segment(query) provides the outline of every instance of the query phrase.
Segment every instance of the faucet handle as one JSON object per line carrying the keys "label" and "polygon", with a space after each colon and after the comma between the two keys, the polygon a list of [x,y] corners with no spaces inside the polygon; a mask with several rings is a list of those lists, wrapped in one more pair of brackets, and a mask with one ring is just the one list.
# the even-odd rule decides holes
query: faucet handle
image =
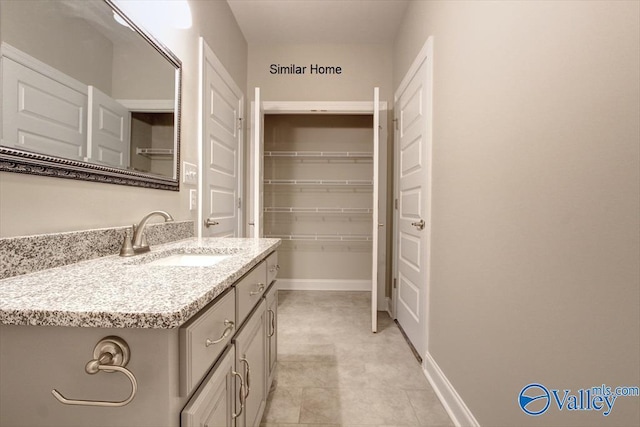
{"label": "faucet handle", "polygon": [[146,232],[144,230],[142,235],[141,246],[144,247],[148,247],[148,244],[146,236]]}
{"label": "faucet handle", "polygon": [[125,234],[124,238],[123,243],[120,250],[120,256],[125,257],[129,256],[133,256],[135,254],[132,243],[128,230],[125,230]]}

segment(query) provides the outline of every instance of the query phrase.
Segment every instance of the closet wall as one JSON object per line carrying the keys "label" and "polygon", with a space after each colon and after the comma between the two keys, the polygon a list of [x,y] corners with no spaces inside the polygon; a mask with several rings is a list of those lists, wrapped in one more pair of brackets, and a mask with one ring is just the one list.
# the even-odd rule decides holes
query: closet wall
{"label": "closet wall", "polygon": [[346,287],[364,289],[370,288],[372,238],[373,168],[372,115],[296,114],[267,114],[265,118],[264,149],[264,204],[265,212],[264,223],[265,235],[282,238],[283,243],[279,251],[280,276],[284,281],[291,280],[296,287]]}

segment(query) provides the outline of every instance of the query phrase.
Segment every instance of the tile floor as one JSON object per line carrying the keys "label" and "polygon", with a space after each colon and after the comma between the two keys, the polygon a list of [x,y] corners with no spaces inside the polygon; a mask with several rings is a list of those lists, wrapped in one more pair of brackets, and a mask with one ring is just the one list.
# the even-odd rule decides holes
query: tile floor
{"label": "tile floor", "polygon": [[379,330],[377,334],[370,333],[370,294],[366,292],[279,291],[278,370],[266,407],[261,427],[289,427],[298,425],[321,426],[447,426],[453,425],[426,379],[418,363],[397,327],[386,313],[379,313]]}

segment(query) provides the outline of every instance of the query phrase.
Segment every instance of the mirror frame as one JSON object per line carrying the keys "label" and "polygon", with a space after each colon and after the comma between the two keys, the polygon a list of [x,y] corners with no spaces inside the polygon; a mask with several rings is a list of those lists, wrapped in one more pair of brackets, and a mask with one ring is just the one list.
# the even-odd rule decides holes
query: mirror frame
{"label": "mirror frame", "polygon": [[157,175],[120,169],[83,162],[6,147],[0,145],[0,172],[10,172],[70,179],[132,186],[156,189],[179,191],[180,173],[181,98],[182,64],[176,55],[149,33],[134,22],[111,0],[103,0],[113,11],[119,15],[160,54],[175,67],[176,89],[174,130],[175,140],[175,151],[176,173],[175,178],[168,178]]}

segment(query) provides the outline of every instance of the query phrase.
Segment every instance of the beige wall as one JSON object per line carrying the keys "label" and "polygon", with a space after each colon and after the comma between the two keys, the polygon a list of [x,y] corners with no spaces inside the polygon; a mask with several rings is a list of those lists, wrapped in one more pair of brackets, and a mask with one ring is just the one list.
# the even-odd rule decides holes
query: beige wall
{"label": "beige wall", "polygon": [[[260,87],[263,99],[269,101],[369,101],[373,99],[373,88],[379,86],[381,92],[380,97],[381,101],[392,101],[392,45],[368,44],[253,44],[249,46],[248,99],[253,99],[254,87]],[[283,66],[294,64],[307,67],[305,75],[284,75],[270,74],[270,64],[279,64]],[[310,75],[310,64],[318,64],[324,66],[342,66],[342,75]]]}
{"label": "beige wall", "polygon": [[[90,27],[85,20],[70,18],[68,9],[59,2],[49,1],[42,2],[30,1],[10,1],[2,0],[0,18],[0,40],[32,56],[83,83],[94,85],[107,94],[111,94],[112,84],[113,45],[111,41]],[[82,62],[78,58],[90,58]],[[58,31],[63,27],[67,31]]]}
{"label": "beige wall", "polygon": [[618,398],[611,415],[551,410],[539,417],[526,416],[516,404],[519,391],[534,380],[552,388],[575,390],[600,384],[638,386],[640,382],[639,173],[639,108],[640,2],[559,1],[555,2],[415,1],[410,3],[395,45],[394,88],[399,83],[429,34],[434,36],[433,213],[432,271],[429,311],[429,352],[482,426],[569,425],[640,425],[639,398]]}
{"label": "beige wall", "polygon": [[[124,186],[93,183],[9,173],[0,173],[0,237],[126,225],[139,221],[144,214],[154,209],[165,209],[178,220],[195,219],[195,213],[188,210],[188,190],[193,187],[181,185],[181,192],[144,189]],[[190,1],[194,24],[190,30],[168,30],[163,34],[156,34],[159,40],[166,45],[183,61],[183,98],[181,144],[181,159],[197,165],[198,103],[198,37],[202,35],[241,88],[247,86],[247,44],[226,2],[222,1]]]}

